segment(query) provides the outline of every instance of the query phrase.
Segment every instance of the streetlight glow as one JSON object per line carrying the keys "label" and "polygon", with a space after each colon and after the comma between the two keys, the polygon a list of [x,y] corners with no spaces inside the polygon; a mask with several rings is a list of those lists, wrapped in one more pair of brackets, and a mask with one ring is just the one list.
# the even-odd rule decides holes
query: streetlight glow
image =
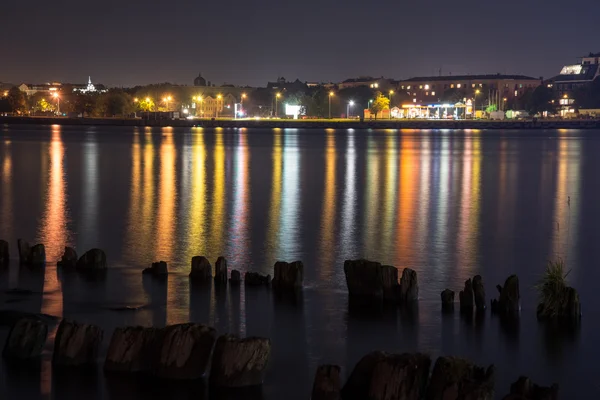
{"label": "streetlight glow", "polygon": [[242,93],[241,98],[243,99],[247,97],[245,93]]}
{"label": "streetlight glow", "polygon": [[282,95],[280,93],[276,93],[276,97],[278,98]]}

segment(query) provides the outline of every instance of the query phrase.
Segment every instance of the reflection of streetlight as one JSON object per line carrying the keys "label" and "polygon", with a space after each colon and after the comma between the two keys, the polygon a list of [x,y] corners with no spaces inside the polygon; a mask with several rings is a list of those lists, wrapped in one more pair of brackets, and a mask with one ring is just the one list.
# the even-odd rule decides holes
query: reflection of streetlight
{"label": "reflection of streetlight", "polygon": [[281,93],[276,93],[275,100],[275,117],[279,116],[278,115],[278,100],[281,95],[279,94]]}
{"label": "reflection of streetlight", "polygon": [[350,107],[354,106],[354,101],[350,100],[350,101],[347,106],[347,118],[350,118],[350,113],[349,115],[350,109]]}
{"label": "reflection of streetlight", "polygon": [[333,95],[334,97],[334,94],[335,93],[331,92],[329,94],[329,119],[331,119],[331,99]]}
{"label": "reflection of streetlight", "polygon": [[52,96],[57,100],[57,113],[60,114],[60,98],[58,93],[56,92],[54,92]]}

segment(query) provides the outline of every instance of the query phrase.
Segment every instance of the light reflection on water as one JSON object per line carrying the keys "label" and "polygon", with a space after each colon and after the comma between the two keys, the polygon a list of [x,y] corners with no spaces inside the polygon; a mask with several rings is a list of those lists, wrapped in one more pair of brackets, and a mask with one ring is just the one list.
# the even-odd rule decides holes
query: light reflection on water
{"label": "light reflection on water", "polygon": [[[584,306],[593,302],[599,272],[590,268],[599,261],[592,238],[599,237],[597,221],[599,140],[575,132],[449,132],[330,130],[325,131],[192,129],[79,130],[56,127],[5,130],[0,138],[0,236],[10,242],[14,262],[9,271],[0,272],[0,288],[25,287],[44,294],[3,306],[96,322],[108,331],[125,324],[162,325],[190,320],[215,325],[220,331],[273,337],[275,349],[273,374],[266,398],[277,398],[291,390],[303,398],[317,363],[330,362],[351,366],[364,352],[374,349],[460,354],[495,364],[508,373],[499,380],[506,388],[516,370],[559,381],[568,392],[576,389],[563,365],[585,375],[595,351],[585,339],[596,321],[584,321],[582,339],[550,353],[533,317],[535,294],[531,289],[549,257],[560,256],[569,261],[571,283],[579,289]],[[347,314],[343,260],[362,256],[419,271],[421,305],[416,318],[396,317],[364,320]],[[275,260],[304,260],[306,288],[302,307],[292,308],[276,303],[266,292],[192,287],[186,278],[193,255],[227,256],[230,268],[271,273]],[[469,276],[483,274],[489,297],[495,296],[494,286],[515,271],[522,277],[523,315],[521,331],[508,338],[493,318],[475,330],[456,319],[442,320],[438,307],[439,292],[447,287],[458,290]],[[107,282],[91,282],[57,271],[53,263],[60,258],[64,245],[74,245],[80,253],[94,245],[106,249],[111,267]],[[16,267],[16,239],[20,236],[44,243],[50,264],[42,274]],[[173,274],[164,284],[142,279],[140,271],[153,261],[166,260]],[[107,311],[109,305],[148,305],[144,310],[126,315]],[[48,397],[53,391],[47,362],[43,368],[39,392]],[[297,381],[287,381],[282,371],[293,368]]]}

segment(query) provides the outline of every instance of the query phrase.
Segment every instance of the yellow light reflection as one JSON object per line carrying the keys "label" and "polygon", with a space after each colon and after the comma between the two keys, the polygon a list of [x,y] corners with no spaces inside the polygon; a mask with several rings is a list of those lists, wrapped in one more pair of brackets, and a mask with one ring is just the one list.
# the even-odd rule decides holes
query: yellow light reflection
{"label": "yellow light reflection", "polygon": [[[552,256],[563,259],[567,264],[568,269],[576,255],[571,250],[578,240],[578,220],[580,183],[581,153],[580,142],[560,137],[558,144],[558,150],[557,159],[558,164],[556,182],[557,186],[556,191],[553,217],[554,227],[554,231],[552,243]],[[578,269],[574,269],[575,274]]]}
{"label": "yellow light reflection", "polygon": [[225,224],[225,187],[225,149],[223,139],[223,128],[216,128],[215,133],[214,164],[214,183],[212,205],[211,229],[210,234],[211,239],[210,252],[215,257],[224,254],[225,246],[223,239]]}
{"label": "yellow light reflection", "polygon": [[274,139],[272,155],[272,178],[271,197],[269,209],[269,226],[267,236],[267,261],[270,265],[276,261],[276,255],[279,250],[279,232],[281,208],[282,182],[282,171],[283,167],[282,156],[282,135],[280,129],[274,129]]}
{"label": "yellow light reflection", "polygon": [[413,254],[415,249],[414,242],[414,237],[415,215],[417,204],[416,189],[416,185],[418,170],[418,159],[415,155],[415,139],[410,135],[403,135],[400,140],[399,159],[398,207],[398,214],[396,230],[397,234],[396,259],[396,266],[400,268],[404,265],[403,260],[412,260]]}
{"label": "yellow light reflection", "polygon": [[457,257],[457,264],[462,275],[462,279],[466,279],[476,273],[478,265],[476,265],[477,255],[477,235],[479,222],[479,218],[481,195],[480,191],[481,187],[481,153],[480,148],[481,142],[481,138],[479,134],[474,134],[465,139],[465,143],[463,155],[462,181],[460,187],[462,188],[460,208],[460,217],[457,242],[458,246]]}
{"label": "yellow light reflection", "polygon": [[334,252],[330,251],[335,247],[335,221],[336,199],[336,162],[335,131],[329,128],[326,133],[325,166],[325,187],[324,191],[323,204],[321,228],[321,265],[319,269],[319,275],[322,280],[327,280],[332,278],[332,269],[335,265]]}
{"label": "yellow light reflection", "polygon": [[395,243],[393,239],[395,235],[397,188],[398,162],[397,135],[394,130],[386,130],[385,171],[385,183],[384,188],[385,192],[384,213],[382,237],[382,254],[394,254]]}
{"label": "yellow light reflection", "polygon": [[[50,164],[48,178],[48,183],[45,201],[46,206],[41,222],[37,242],[45,244],[46,258],[49,263],[54,262],[62,256],[65,245],[71,245],[67,224],[66,194],[67,190],[64,167],[64,148],[61,136],[60,126],[54,125],[52,129],[52,136],[49,150]],[[46,267],[44,281],[44,297],[42,303],[41,312],[47,314],[58,316],[63,316],[63,302],[61,285],[55,269]]]}
{"label": "yellow light reflection", "polygon": [[206,195],[207,191],[206,184],[206,153],[204,141],[204,132],[201,130],[194,134],[193,138],[192,151],[193,155],[191,171],[191,179],[192,183],[190,196],[191,200],[189,220],[188,239],[188,247],[186,253],[186,260],[190,260],[194,255],[202,255],[206,253],[206,236],[209,232],[206,228]]}
{"label": "yellow light reflection", "polygon": [[366,213],[364,214],[366,231],[364,250],[367,258],[377,259],[381,254],[379,245],[380,243],[379,238],[380,232],[379,221],[381,217],[379,206],[379,195],[380,177],[379,164],[380,160],[379,151],[376,147],[377,142],[373,138],[371,134],[367,138],[367,154],[366,167],[367,171],[366,180],[366,188],[367,192],[365,198],[365,205]]}
{"label": "yellow light reflection", "polygon": [[12,228],[12,219],[13,215],[12,204],[12,156],[11,152],[10,141],[4,142],[2,157],[3,156],[1,172],[2,176],[1,182],[2,184],[3,199],[1,199],[2,209],[0,213],[1,220],[0,227],[0,237],[5,238],[9,237],[9,232]]}
{"label": "yellow light reflection", "polygon": [[160,147],[160,156],[159,195],[156,231],[156,256],[157,260],[171,261],[173,256],[174,235],[176,226],[175,207],[177,194],[176,175],[176,151],[173,136],[172,128],[163,128],[162,137],[162,141]]}

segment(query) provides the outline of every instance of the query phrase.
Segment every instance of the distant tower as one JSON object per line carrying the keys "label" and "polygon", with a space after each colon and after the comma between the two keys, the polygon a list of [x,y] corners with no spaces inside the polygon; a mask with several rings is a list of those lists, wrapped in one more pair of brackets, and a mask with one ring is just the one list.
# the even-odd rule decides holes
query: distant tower
{"label": "distant tower", "polygon": [[194,80],[194,86],[199,86],[203,87],[207,86],[206,81],[201,75],[201,72]]}

